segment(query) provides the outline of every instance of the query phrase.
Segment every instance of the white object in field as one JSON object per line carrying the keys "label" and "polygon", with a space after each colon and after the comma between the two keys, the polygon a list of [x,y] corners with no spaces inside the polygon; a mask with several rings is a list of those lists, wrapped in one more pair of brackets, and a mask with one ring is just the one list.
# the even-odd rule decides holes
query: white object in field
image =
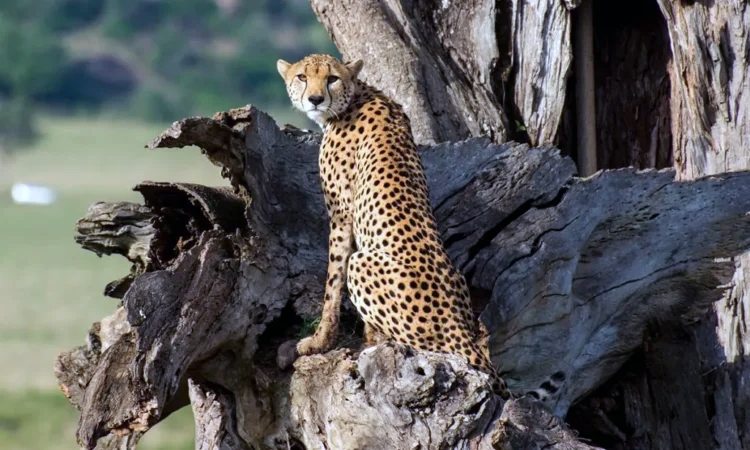
{"label": "white object in field", "polygon": [[35,204],[48,205],[54,203],[57,197],[56,192],[52,189],[45,186],[22,183],[17,183],[12,186],[11,195],[14,202],[18,204]]}

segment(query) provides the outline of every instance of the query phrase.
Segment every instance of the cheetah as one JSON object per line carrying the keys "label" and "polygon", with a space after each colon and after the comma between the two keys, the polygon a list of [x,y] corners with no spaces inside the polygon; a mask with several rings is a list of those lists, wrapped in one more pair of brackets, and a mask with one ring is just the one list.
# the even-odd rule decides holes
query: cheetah
{"label": "cheetah", "polygon": [[504,382],[497,374],[490,362],[486,328],[473,316],[466,280],[452,263],[439,236],[431,205],[421,159],[413,139],[410,122],[401,106],[376,89],[357,78],[363,66],[362,60],[344,63],[330,55],[312,54],[294,64],[279,59],[277,66],[293,105],[322,127],[324,132],[319,155],[320,176],[330,223],[328,268],[322,317],[315,333],[297,343],[297,353],[303,355],[326,352],[335,345],[344,282],[351,300],[365,323],[365,345],[387,338],[418,349],[463,354],[474,368],[489,374],[493,381],[493,390],[505,398],[510,397]]}

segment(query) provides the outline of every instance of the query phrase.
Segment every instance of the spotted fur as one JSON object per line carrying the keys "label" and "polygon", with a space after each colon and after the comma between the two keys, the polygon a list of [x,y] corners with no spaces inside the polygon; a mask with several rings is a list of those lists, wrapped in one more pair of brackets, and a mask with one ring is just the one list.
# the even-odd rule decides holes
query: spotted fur
{"label": "spotted fur", "polygon": [[292,65],[280,59],[278,66],[293,104],[322,126],[324,133],[319,160],[321,180],[330,219],[329,258],[323,314],[315,335],[301,340],[296,350],[303,355],[325,352],[335,345],[344,280],[352,301],[366,324],[366,343],[373,344],[380,335],[422,350],[463,354],[471,365],[492,375],[495,391],[508,398],[505,384],[492,367],[489,357],[486,331],[474,317],[465,280],[452,263],[440,239],[430,203],[423,167],[413,139],[409,120],[401,106],[388,98],[380,91],[356,79],[363,62],[343,63],[328,55],[311,55]]}

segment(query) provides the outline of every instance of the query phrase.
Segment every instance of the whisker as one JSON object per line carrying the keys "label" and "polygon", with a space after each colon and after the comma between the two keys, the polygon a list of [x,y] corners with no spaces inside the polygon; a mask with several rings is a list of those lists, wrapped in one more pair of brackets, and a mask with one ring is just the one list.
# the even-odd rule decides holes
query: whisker
{"label": "whisker", "polygon": [[326,110],[326,114],[329,115],[330,118],[333,118],[338,121],[340,118],[339,114],[335,111],[329,108]]}

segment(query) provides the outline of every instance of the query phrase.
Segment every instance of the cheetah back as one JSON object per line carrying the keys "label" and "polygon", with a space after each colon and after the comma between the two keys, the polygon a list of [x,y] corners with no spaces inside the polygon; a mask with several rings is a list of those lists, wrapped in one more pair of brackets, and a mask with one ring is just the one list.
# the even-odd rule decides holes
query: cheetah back
{"label": "cheetah back", "polygon": [[346,202],[353,221],[354,237],[357,249],[348,259],[347,285],[352,301],[365,322],[379,332],[399,342],[424,350],[464,354],[475,368],[493,372],[486,351],[478,347],[479,330],[471,308],[468,288],[462,275],[456,270],[442,244],[429,201],[429,194],[420,157],[413,140],[409,122],[400,105],[389,100],[379,91],[360,82],[357,98],[338,121],[330,121],[326,125],[320,160],[323,186],[329,210],[348,209],[341,206]]}

